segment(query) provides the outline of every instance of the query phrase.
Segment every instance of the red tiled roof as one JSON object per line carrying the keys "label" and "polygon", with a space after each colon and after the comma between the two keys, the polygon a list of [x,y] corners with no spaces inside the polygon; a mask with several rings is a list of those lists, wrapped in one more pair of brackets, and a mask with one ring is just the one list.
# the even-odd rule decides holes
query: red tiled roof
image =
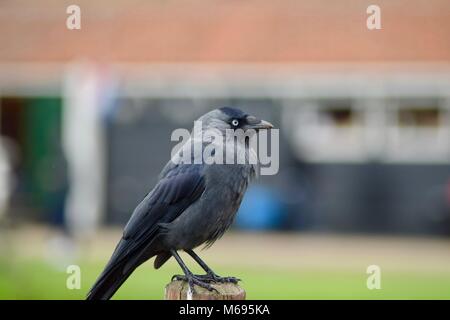
{"label": "red tiled roof", "polygon": [[[450,0],[349,0],[329,1],[283,0],[279,1],[263,0],[233,0],[97,1],[74,1],[81,7],[82,29],[72,31],[65,28],[66,8],[73,1],[0,1],[0,62],[17,61],[66,61],[76,57],[89,57],[104,60],[142,62],[358,62],[381,61],[450,61]],[[382,30],[369,31],[366,27],[366,6],[377,3],[382,9]]]}

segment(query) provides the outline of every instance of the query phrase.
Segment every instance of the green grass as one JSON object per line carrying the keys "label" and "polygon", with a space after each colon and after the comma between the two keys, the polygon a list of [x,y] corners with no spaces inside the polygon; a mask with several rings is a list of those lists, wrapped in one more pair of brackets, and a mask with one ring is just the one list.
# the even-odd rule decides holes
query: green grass
{"label": "green grass", "polygon": [[[334,270],[332,266],[328,269],[315,270],[307,269],[296,270],[247,268],[237,266],[233,268],[216,266],[216,270],[219,274],[237,276],[244,280],[241,284],[246,290],[248,299],[450,299],[450,273],[428,273],[412,272],[404,273],[396,271],[382,270],[381,290],[367,290],[366,285],[367,275],[363,272],[344,270]],[[103,262],[86,262],[80,263],[82,275],[82,284],[80,290],[67,290],[66,285],[67,275],[64,269],[57,268],[42,260],[25,259],[6,262],[4,258],[0,262],[0,299],[83,299],[86,293],[103,267]],[[165,285],[169,282],[172,275],[181,272],[174,262],[170,262],[160,270],[154,270],[149,262],[138,269],[115,295],[114,299],[162,299]]]}

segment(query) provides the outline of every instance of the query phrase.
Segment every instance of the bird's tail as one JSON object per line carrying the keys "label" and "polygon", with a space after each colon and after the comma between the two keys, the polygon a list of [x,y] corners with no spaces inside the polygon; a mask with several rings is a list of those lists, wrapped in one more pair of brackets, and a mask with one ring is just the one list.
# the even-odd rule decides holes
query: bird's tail
{"label": "bird's tail", "polygon": [[134,270],[134,268],[125,268],[125,263],[121,262],[112,266],[107,266],[103,272],[99,277],[89,292],[87,296],[87,300],[109,300],[119,288],[131,274]]}

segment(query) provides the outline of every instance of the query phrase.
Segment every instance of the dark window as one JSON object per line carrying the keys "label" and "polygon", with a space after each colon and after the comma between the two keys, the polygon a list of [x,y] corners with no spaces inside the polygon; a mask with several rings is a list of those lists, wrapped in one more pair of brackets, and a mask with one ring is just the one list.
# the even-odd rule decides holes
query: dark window
{"label": "dark window", "polygon": [[399,125],[405,127],[435,127],[439,126],[440,122],[440,112],[438,108],[421,108],[417,107],[415,108],[403,108],[399,110],[399,115],[398,117]]}

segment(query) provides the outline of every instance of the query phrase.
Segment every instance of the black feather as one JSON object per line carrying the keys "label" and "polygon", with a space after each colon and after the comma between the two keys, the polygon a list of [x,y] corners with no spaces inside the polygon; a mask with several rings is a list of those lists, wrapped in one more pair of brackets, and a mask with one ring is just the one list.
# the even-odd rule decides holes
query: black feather
{"label": "black feather", "polygon": [[204,190],[205,184],[201,166],[193,165],[174,165],[166,169],[165,175],[137,207],[134,211],[124,230],[123,236],[104,270],[88,294],[88,299],[109,299],[136,268],[151,256],[158,253],[152,251],[152,246],[160,231],[159,225],[173,221],[188,207],[198,199]]}
{"label": "black feather", "polygon": [[218,110],[220,110],[229,117],[233,119],[242,119],[246,117],[247,115],[247,114],[240,110],[235,108],[227,107],[223,107]]}

